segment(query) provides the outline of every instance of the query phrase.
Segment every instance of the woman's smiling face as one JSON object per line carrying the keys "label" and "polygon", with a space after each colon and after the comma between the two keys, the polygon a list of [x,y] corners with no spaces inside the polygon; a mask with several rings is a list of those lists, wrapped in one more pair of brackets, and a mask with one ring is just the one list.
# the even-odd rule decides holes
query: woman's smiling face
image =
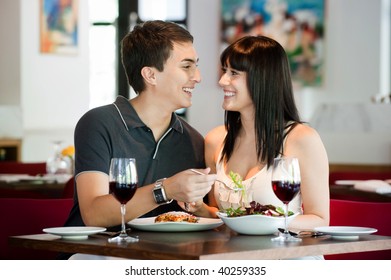
{"label": "woman's smiling face", "polygon": [[219,80],[219,84],[222,88],[224,92],[224,100],[222,106],[224,110],[231,111],[236,111],[241,112],[248,111],[249,109],[253,110],[253,103],[250,97],[248,88],[247,83],[247,73],[243,71],[239,71],[235,69],[231,68],[229,63],[227,63],[227,66],[222,68],[223,74]]}

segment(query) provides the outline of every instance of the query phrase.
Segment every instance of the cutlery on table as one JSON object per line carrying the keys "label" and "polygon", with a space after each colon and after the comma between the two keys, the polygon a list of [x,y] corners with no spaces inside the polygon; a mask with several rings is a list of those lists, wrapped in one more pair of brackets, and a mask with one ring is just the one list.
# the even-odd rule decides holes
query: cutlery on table
{"label": "cutlery on table", "polygon": [[[99,235],[105,235],[111,237],[115,237],[120,235],[121,231],[116,232],[104,231],[105,232],[100,232],[96,234]],[[128,233],[132,231],[131,228],[127,228],[126,231]]]}
{"label": "cutlery on table", "polygon": [[[324,233],[315,231],[300,231],[298,232],[288,231],[290,235],[294,236],[307,237],[320,237],[325,235]],[[284,233],[284,229],[282,228],[278,228],[278,232],[279,231],[282,233]]]}

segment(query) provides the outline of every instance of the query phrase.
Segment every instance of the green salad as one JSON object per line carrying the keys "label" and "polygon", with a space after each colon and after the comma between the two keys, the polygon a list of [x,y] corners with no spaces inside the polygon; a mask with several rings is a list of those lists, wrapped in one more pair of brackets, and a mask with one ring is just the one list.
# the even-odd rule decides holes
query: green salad
{"label": "green salad", "polygon": [[[274,206],[274,205],[269,204],[267,205],[263,205],[255,201],[251,201],[253,202],[250,202],[249,207],[244,207],[246,208],[240,207],[236,208],[229,208],[225,210],[225,212],[228,216],[229,217],[235,217],[247,215],[263,215],[267,216],[280,217],[284,216],[284,212],[283,208]],[[290,216],[294,214],[292,211],[288,211],[288,216]]]}

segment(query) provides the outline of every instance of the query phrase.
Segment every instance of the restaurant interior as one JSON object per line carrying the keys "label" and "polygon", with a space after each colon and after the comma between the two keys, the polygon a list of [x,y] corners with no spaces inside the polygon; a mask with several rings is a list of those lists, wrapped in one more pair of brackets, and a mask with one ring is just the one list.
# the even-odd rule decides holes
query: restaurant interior
{"label": "restaurant interior", "polygon": [[[78,5],[72,12],[78,17],[73,23],[75,39],[64,48],[46,48],[42,39],[45,30],[43,0],[0,0],[0,35],[1,39],[0,74],[0,218],[7,223],[9,230],[2,229],[0,235],[0,259],[49,259],[54,257],[53,252],[9,247],[8,236],[41,233],[43,227],[61,226],[67,216],[72,203],[74,179],[72,175],[73,154],[64,154],[73,148],[73,130],[80,117],[89,109],[112,102],[118,94],[131,98],[134,93],[128,87],[118,58],[120,37],[137,22],[150,19],[161,19],[175,21],[186,26],[194,37],[194,44],[200,58],[199,64],[202,80],[193,93],[191,108],[177,112],[203,134],[224,122],[224,112],[221,106],[223,95],[218,85],[219,75],[219,55],[226,42],[224,35],[230,31],[223,23],[227,18],[244,17],[250,13],[249,2],[265,2],[276,3],[290,1],[158,0],[107,0],[71,1]],[[319,132],[327,151],[330,165],[331,225],[359,225],[379,229],[376,234],[391,236],[391,223],[384,223],[384,217],[391,221],[391,0],[326,0],[322,4],[322,32],[317,47],[320,62],[316,80],[309,81],[304,78],[294,80],[294,93],[301,117]],[[391,250],[377,249],[371,252],[351,252],[347,254],[330,254],[328,259],[391,259]],[[68,174],[48,181],[42,179],[48,172],[48,160],[56,154],[62,153]],[[357,221],[352,217],[353,211],[385,213],[382,219],[370,215]],[[230,14],[229,3],[242,2],[241,13]],[[356,189],[353,182],[374,181],[365,189]],[[25,212],[19,207],[29,207],[29,218],[26,222]],[[41,176],[40,181],[28,182],[31,177]],[[17,182],[12,178],[12,174],[21,176]]]}

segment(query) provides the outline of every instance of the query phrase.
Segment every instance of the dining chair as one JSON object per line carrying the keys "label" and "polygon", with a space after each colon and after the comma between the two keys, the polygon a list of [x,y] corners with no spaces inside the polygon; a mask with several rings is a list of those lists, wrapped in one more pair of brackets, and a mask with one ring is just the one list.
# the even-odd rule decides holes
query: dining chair
{"label": "dining chair", "polygon": [[41,260],[50,259],[54,259],[58,254],[54,252],[26,249],[15,247],[8,246],[8,237],[17,235],[38,234],[43,233],[43,228],[56,227],[60,227],[64,225],[73,204],[73,199],[43,199],[21,198],[0,198],[0,221],[1,225],[0,236],[0,259],[6,259],[10,260],[21,259],[30,260],[37,259]]}
{"label": "dining chair", "polygon": [[[391,236],[391,202],[372,202],[354,201],[346,200],[330,199],[330,226],[354,226],[376,228],[378,231],[374,234],[386,236]],[[381,251],[377,251],[344,254],[330,255],[325,256],[325,260],[354,260],[358,259],[367,260],[373,259],[378,260],[391,259],[391,250],[385,250]]]}
{"label": "dining chair", "polygon": [[75,182],[74,176],[72,176],[66,183],[64,187],[64,189],[63,193],[62,198],[73,198],[74,194]]}
{"label": "dining chair", "polygon": [[45,174],[46,172],[46,162],[29,162],[5,161],[0,161],[0,174],[26,174],[34,176],[41,174]]}

